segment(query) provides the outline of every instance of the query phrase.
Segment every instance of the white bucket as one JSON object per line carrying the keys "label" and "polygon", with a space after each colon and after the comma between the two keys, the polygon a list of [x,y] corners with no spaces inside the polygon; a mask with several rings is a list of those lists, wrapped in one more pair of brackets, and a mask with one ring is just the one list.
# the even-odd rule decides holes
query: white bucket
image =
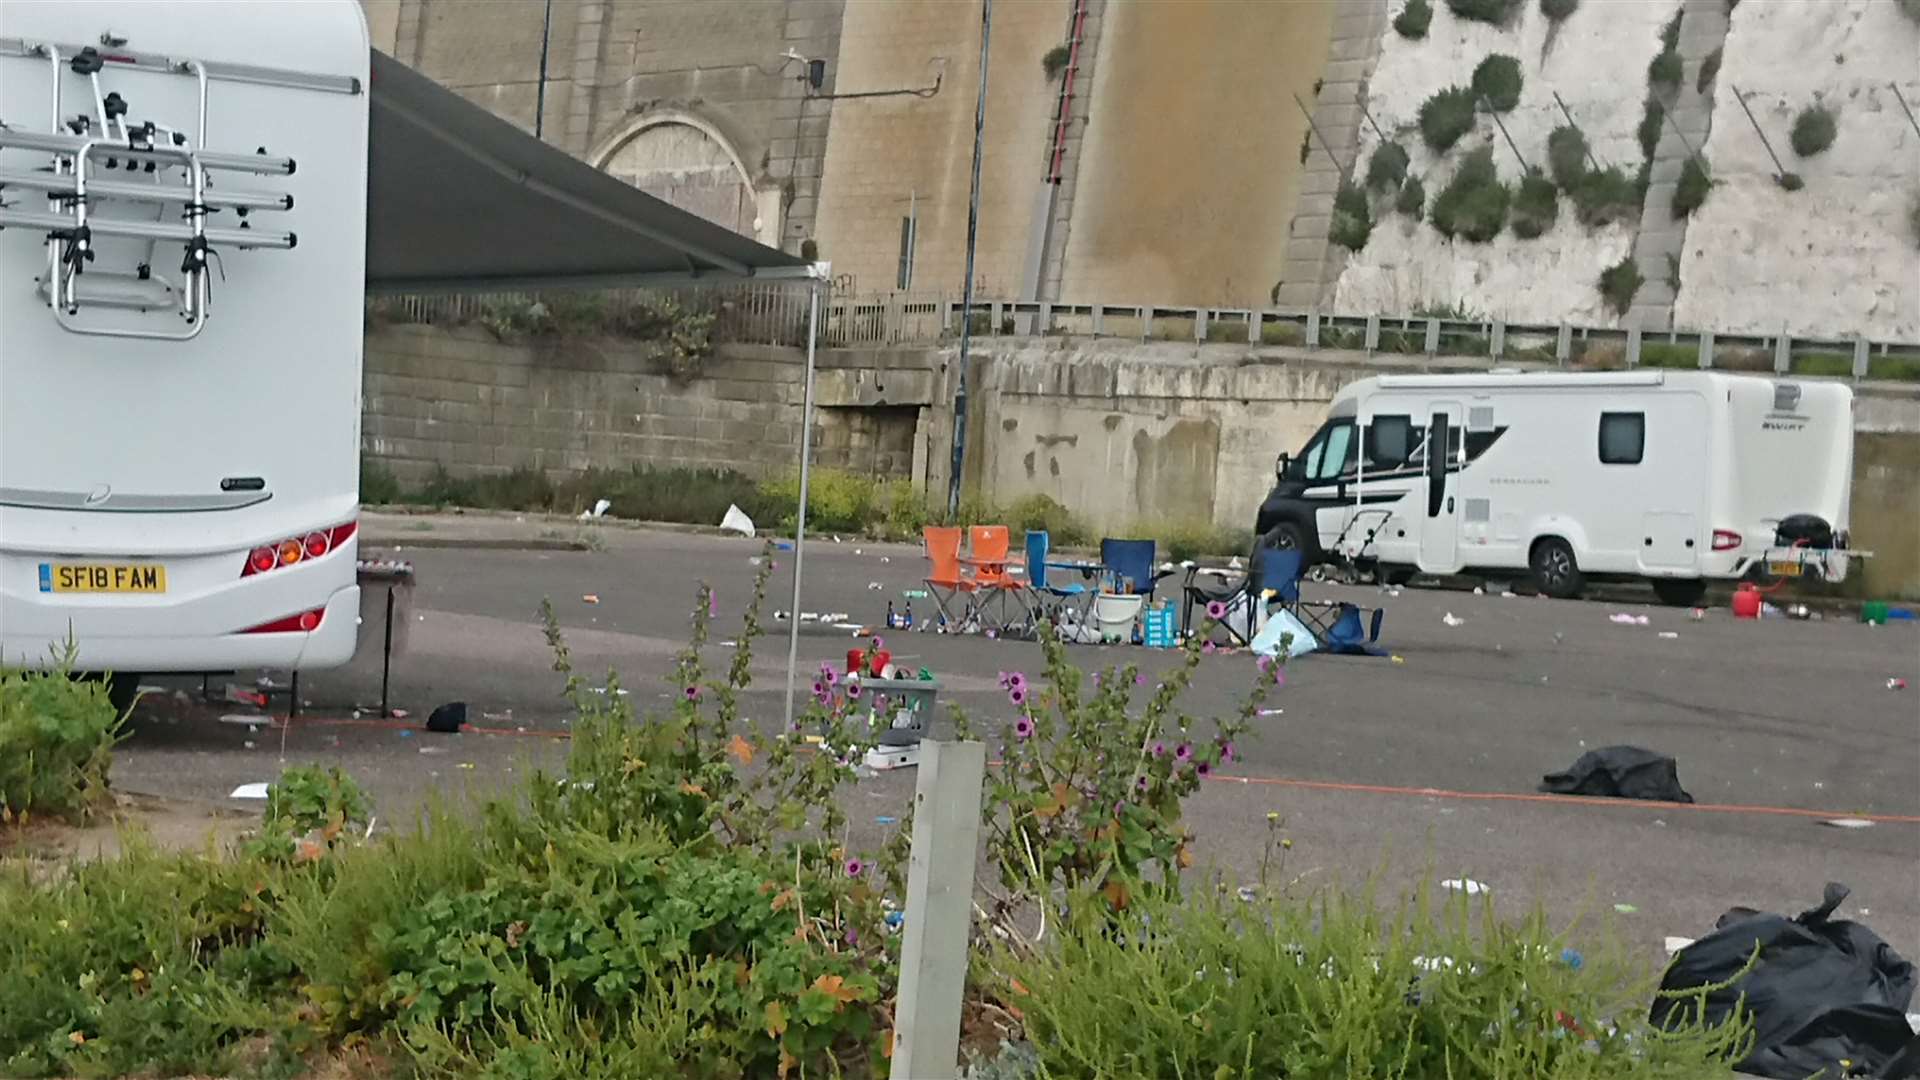
{"label": "white bucket", "polygon": [[1145,597],[1139,594],[1112,594],[1102,593],[1097,597],[1094,608],[1094,616],[1101,638],[1106,641],[1131,642],[1134,626],[1142,611]]}

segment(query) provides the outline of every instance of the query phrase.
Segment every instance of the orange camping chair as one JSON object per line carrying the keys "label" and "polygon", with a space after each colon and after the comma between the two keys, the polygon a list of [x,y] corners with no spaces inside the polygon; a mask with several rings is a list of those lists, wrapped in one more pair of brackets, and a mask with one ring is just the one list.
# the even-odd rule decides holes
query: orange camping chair
{"label": "orange camping chair", "polygon": [[[974,597],[980,585],[964,572],[960,552],[963,531],[960,527],[928,526],[923,529],[923,537],[930,568],[927,577],[923,579],[934,599],[941,617],[948,626],[957,629],[974,615]],[[965,604],[957,617],[949,605],[956,599],[965,597]]]}
{"label": "orange camping chair", "polygon": [[[1003,630],[1018,623],[1025,624],[1031,611],[1023,601],[1024,587],[1010,572],[1010,533],[1006,526],[990,526],[974,526],[969,529],[970,557],[961,560],[972,569],[979,595],[976,604],[976,612],[984,617],[987,604],[995,603],[999,629]],[[1011,596],[1020,607],[1019,620],[1009,619],[1007,603]]]}

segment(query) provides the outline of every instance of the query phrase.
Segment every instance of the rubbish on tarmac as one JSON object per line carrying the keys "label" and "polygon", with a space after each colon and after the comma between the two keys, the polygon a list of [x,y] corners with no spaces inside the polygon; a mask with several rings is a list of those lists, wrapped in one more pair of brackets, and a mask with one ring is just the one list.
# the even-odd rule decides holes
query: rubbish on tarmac
{"label": "rubbish on tarmac", "polygon": [[882,583],[877,581],[870,581],[867,587],[869,591],[883,591],[884,587]]}
{"label": "rubbish on tarmac", "polygon": [[241,799],[258,799],[263,800],[268,798],[268,790],[271,785],[267,782],[258,782],[238,785],[230,794],[228,798]]}
{"label": "rubbish on tarmac", "polygon": [[1611,615],[1609,622],[1622,625],[1649,625],[1649,618],[1644,615],[1635,615],[1628,613],[1622,612]]}
{"label": "rubbish on tarmac", "polygon": [[1658,636],[1663,639],[1677,639],[1680,635],[1674,631],[1660,631]]}
{"label": "rubbish on tarmac", "polygon": [[1638,909],[1635,905],[1628,903],[1617,903],[1612,906],[1615,912],[1621,914],[1633,914],[1637,913]]}
{"label": "rubbish on tarmac", "polygon": [[265,708],[268,704],[268,696],[260,692],[233,684],[227,684],[224,694],[225,700],[230,703],[251,705],[260,708]]}
{"label": "rubbish on tarmac", "polygon": [[582,602],[591,605],[596,605],[600,603],[600,597],[596,594],[589,593],[582,596]]}
{"label": "rubbish on tarmac", "polygon": [[1448,879],[1441,883],[1442,887],[1450,891],[1463,892],[1470,897],[1491,892],[1490,886],[1472,879]]}
{"label": "rubbish on tarmac", "polygon": [[1915,968],[1866,925],[1832,917],[1850,891],[1840,883],[1828,883],[1821,904],[1792,918],[1735,906],[1720,917],[1713,932],[1677,951],[1649,1011],[1649,1022],[1667,1029],[1701,1020],[1710,1026],[1725,1023],[1739,1013],[1751,1018],[1753,1043],[1746,1059],[1732,1064],[1738,1072],[1780,1078],[1828,1075],[1834,1063],[1845,1060],[1847,1075],[1912,1075],[1906,1070],[1880,1071],[1917,1040],[1906,1016],[1916,985]]}
{"label": "rubbish on tarmac", "polygon": [[722,531],[734,532],[750,538],[755,535],[755,526],[751,519],[736,505],[730,504],[719,526]]}
{"label": "rubbish on tarmac", "polygon": [[1690,617],[1692,621],[1703,621],[1708,614],[1705,608],[1696,607],[1690,610]]}
{"label": "rubbish on tarmac", "polygon": [[1859,829],[1870,828],[1874,823],[1870,820],[1856,818],[1844,817],[1823,820],[1821,824],[1832,827],[1846,829]]}
{"label": "rubbish on tarmac", "polygon": [[1887,689],[1892,690],[1902,690],[1907,689],[1908,684],[1906,679],[1898,677],[1894,677],[1887,680]]}
{"label": "rubbish on tarmac", "polygon": [[1808,605],[1797,603],[1786,608],[1786,614],[1791,618],[1804,621],[1812,618],[1812,613]]}
{"label": "rubbish on tarmac", "polygon": [[610,510],[611,504],[609,500],[603,498],[596,501],[593,507],[589,510],[583,511],[579,516],[579,520],[584,521],[603,517]]}
{"label": "rubbish on tarmac", "polygon": [[1665,936],[1663,943],[1665,951],[1671,955],[1693,944],[1695,939],[1677,936]]}
{"label": "rubbish on tarmac", "polygon": [[1583,753],[1569,770],[1544,775],[1538,790],[1557,794],[1611,797],[1689,803],[1695,801],[1681,786],[1677,777],[1677,763],[1673,758],[1634,746],[1611,746]]}
{"label": "rubbish on tarmac", "polygon": [[271,718],[266,716],[253,714],[224,714],[218,718],[220,723],[245,726],[255,730],[260,725],[269,723]]}
{"label": "rubbish on tarmac", "polygon": [[1449,611],[1443,615],[1443,623],[1449,627],[1458,627],[1464,624],[1465,620],[1458,617]]}

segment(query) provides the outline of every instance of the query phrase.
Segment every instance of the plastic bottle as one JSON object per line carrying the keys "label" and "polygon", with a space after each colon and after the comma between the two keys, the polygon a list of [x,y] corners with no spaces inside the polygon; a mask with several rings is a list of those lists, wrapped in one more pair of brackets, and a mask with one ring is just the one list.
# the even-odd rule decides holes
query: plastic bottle
{"label": "plastic bottle", "polygon": [[912,629],[914,625],[914,618],[911,603],[911,598],[906,601],[903,624],[904,628],[908,629]]}

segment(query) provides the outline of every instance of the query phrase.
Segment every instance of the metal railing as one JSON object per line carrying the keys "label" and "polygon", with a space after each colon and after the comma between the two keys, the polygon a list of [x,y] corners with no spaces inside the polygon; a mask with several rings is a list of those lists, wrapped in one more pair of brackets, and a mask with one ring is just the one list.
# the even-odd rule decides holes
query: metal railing
{"label": "metal railing", "polygon": [[[1041,301],[976,300],[973,333],[989,337],[1079,336],[1271,346],[1420,357],[1454,366],[1533,364],[1603,370],[1648,367],[1760,372],[1846,378],[1920,381],[1920,343],[1870,339],[1863,335],[1735,334],[1688,330],[1663,331],[1426,315],[1390,316],[1213,307],[1056,303]],[[958,335],[961,304],[951,295],[890,293],[862,297],[831,291],[822,304],[820,345],[827,347],[875,347],[928,344]],[[806,299],[804,289],[778,284],[730,283],[665,291],[690,308],[713,313],[715,341],[796,346],[805,345]],[[383,301],[394,315],[413,322],[454,323],[480,320],[514,305],[526,306],[539,298],[531,293],[396,295]],[[661,292],[624,291],[605,295],[616,300],[661,296]]]}

